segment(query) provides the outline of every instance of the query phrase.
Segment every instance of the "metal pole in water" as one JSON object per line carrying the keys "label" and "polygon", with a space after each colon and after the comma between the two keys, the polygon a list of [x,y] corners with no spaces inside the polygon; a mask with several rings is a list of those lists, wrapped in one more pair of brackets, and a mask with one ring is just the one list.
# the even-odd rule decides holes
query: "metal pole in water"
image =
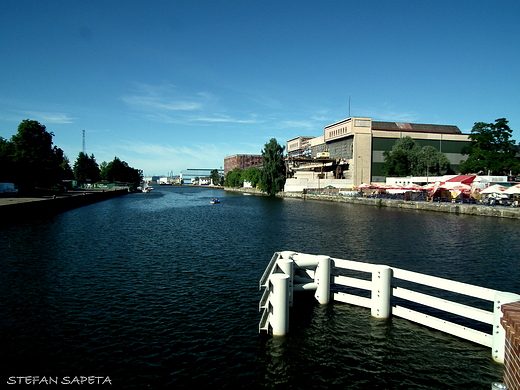
{"label": "metal pole in water", "polygon": [[294,262],[286,258],[277,260],[277,264],[280,269],[285,275],[289,276],[288,287],[287,292],[289,301],[289,307],[293,307],[293,301],[294,279]]}
{"label": "metal pole in water", "polygon": [[388,318],[391,313],[391,306],[390,302],[391,294],[391,289],[392,269],[387,266],[377,266],[375,270],[372,273],[371,311],[371,315],[377,318]]}
{"label": "metal pole in water", "polygon": [[331,269],[331,261],[330,257],[326,256],[316,256],[318,263],[315,273],[315,282],[318,286],[315,294],[315,298],[317,299],[320,304],[328,304],[330,300],[330,291]]}
{"label": "metal pole in water", "polygon": [[272,319],[271,323],[273,336],[283,336],[288,332],[289,320],[289,276],[284,274],[272,274],[270,278],[271,288],[271,296],[270,300],[272,311]]}

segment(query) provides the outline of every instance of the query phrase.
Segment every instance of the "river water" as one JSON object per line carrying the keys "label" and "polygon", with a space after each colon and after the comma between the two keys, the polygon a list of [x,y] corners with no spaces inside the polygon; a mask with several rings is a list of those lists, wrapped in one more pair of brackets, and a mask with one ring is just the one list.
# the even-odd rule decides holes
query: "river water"
{"label": "river water", "polygon": [[[399,319],[378,320],[371,317],[368,309],[338,303],[322,306],[315,304],[292,317],[290,335],[280,339],[258,334],[259,279],[274,251],[291,250],[392,266],[520,294],[519,236],[518,221],[512,220],[415,211],[405,211],[358,205],[251,196],[208,188],[160,187],[147,194],[132,194],[76,209],[56,216],[1,228],[0,323],[2,383],[15,383],[20,376],[54,378],[64,381],[88,376],[109,378],[112,388],[131,388],[364,389],[488,389],[493,381],[501,381],[502,366],[492,361],[490,349]],[[222,204],[210,205],[211,197],[219,197]]]}

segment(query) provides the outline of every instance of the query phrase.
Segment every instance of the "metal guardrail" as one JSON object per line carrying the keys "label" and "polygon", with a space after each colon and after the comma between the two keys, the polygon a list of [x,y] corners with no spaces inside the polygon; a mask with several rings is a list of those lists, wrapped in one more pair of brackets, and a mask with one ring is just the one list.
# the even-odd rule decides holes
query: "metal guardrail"
{"label": "metal guardrail", "polygon": [[[472,285],[451,280],[382,265],[371,264],[341,259],[332,258],[332,275],[329,287],[334,290],[330,297],[336,301],[369,308],[373,316],[383,318],[393,315],[492,348],[492,356],[495,361],[503,363],[505,346],[505,332],[500,323],[502,304],[520,301],[520,295]],[[269,312],[273,307],[272,297],[268,287],[260,300],[260,309],[265,309],[261,321],[259,330],[269,331]],[[277,260],[285,261],[280,254],[289,252],[277,252],[271,260],[260,282],[260,287],[267,287],[271,276],[277,268]],[[454,300],[443,298],[444,291],[458,299]],[[479,305],[473,306],[463,302],[469,300],[478,301]],[[293,253],[291,257],[311,255]],[[424,287],[428,288],[427,292],[417,291]],[[487,311],[477,306],[488,306]],[[490,328],[488,332],[478,328]]]}
{"label": "metal guardrail", "polygon": [[[505,332],[500,324],[501,312],[500,308],[502,304],[516,301],[520,301],[520,295],[486,288],[410,271],[378,265],[360,263],[339,259],[332,259],[336,270],[349,270],[372,274],[370,280],[362,278],[348,277],[340,275],[333,277],[333,283],[337,286],[341,286],[370,291],[370,299],[360,294],[351,294],[339,291],[333,294],[333,299],[337,301],[371,308],[374,315],[374,296],[377,292],[379,281],[374,277],[374,273],[382,267],[390,270],[390,281],[389,310],[391,314],[458,337],[492,348],[493,359],[502,363],[504,359],[504,350]],[[453,293],[457,296],[471,297],[487,303],[489,310],[484,310],[480,308],[417,291],[418,288],[405,288],[398,285],[399,281],[404,281],[412,284],[430,287],[438,291],[445,291]],[[471,323],[476,321],[482,324],[489,325],[490,332],[478,330],[454,320],[449,314],[469,319]],[[414,308],[407,307],[406,302],[411,302],[413,306],[430,308],[424,311]],[[433,315],[429,309],[434,309],[438,316]],[[404,303],[397,302],[396,297]]]}

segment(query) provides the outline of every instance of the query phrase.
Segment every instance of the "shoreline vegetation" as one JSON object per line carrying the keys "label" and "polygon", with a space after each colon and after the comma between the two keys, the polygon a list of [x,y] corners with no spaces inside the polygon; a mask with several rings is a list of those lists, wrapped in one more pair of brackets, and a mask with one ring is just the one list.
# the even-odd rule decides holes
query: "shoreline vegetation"
{"label": "shoreline vegetation", "polygon": [[[373,198],[342,196],[343,195],[306,194],[299,192],[281,192],[275,195],[282,198],[295,198],[299,199],[349,203],[381,207],[388,207],[397,208],[405,210],[418,210],[482,216],[517,219],[520,219],[520,208],[497,206],[443,202],[412,201],[389,199]],[[258,195],[267,196],[267,194],[259,190],[251,188],[235,188],[225,187],[224,191],[247,193]]]}

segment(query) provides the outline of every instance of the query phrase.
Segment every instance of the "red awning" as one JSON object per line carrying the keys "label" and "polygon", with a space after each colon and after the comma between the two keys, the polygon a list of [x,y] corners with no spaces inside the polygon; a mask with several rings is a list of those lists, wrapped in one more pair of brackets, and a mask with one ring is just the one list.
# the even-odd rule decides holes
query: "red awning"
{"label": "red awning", "polygon": [[446,181],[447,182],[458,182],[469,185],[473,182],[476,177],[476,175],[459,175]]}

